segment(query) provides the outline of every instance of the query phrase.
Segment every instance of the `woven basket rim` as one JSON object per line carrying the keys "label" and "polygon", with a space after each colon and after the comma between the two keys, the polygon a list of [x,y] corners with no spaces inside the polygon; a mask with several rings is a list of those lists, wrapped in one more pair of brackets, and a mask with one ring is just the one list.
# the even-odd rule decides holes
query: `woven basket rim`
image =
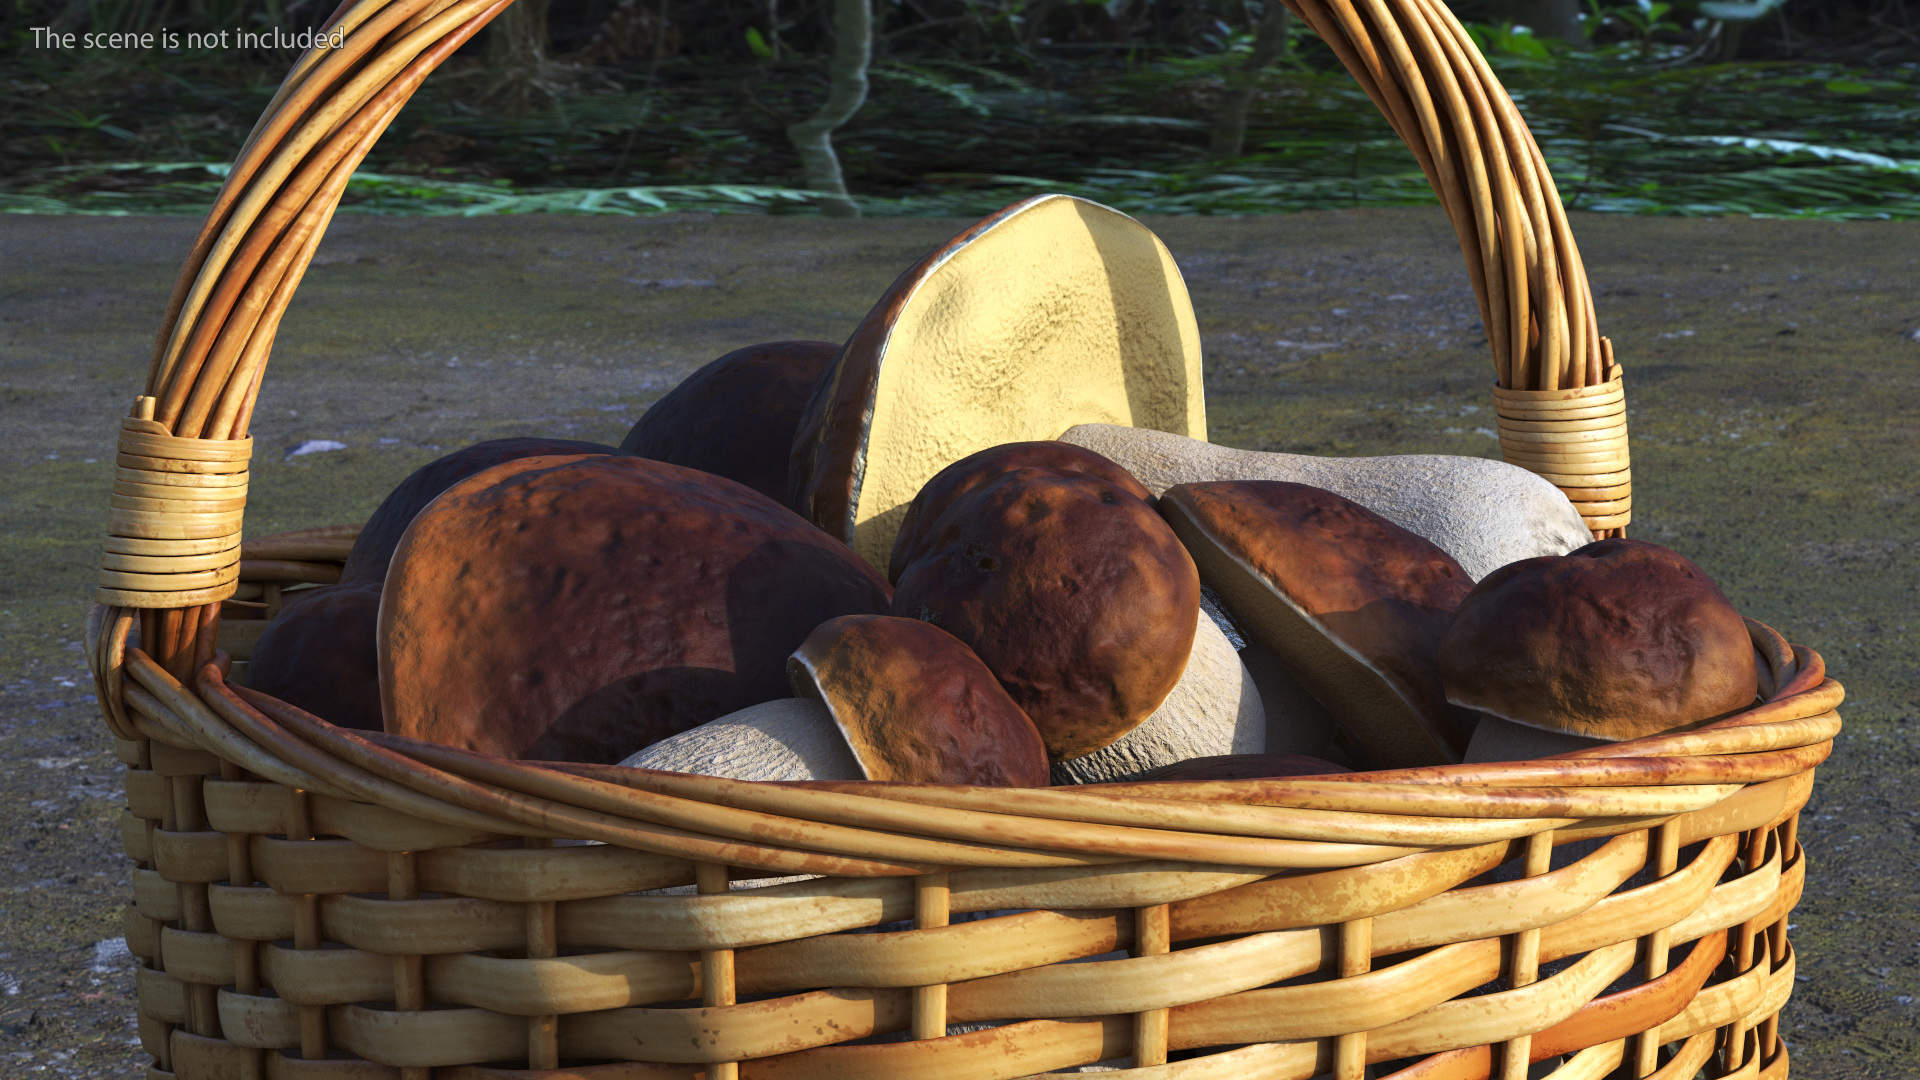
{"label": "woven basket rim", "polygon": [[506,835],[565,836],[775,872],[873,876],[917,874],[952,866],[1055,866],[1165,859],[1204,864],[1299,867],[1370,864],[1441,847],[1508,841],[1551,830],[1562,836],[1608,835],[1717,805],[1746,786],[1805,776],[1830,754],[1842,689],[1813,650],[1791,646],[1765,625],[1749,621],[1771,690],[1766,701],[1732,717],[1680,733],[1649,737],[1535,761],[1463,764],[1306,778],[1020,789],[874,782],[754,782],[604,765],[517,761],[387,734],[343,729],[267,695],[225,684],[224,655],[198,670],[191,690],[136,648],[125,649],[118,734],[206,751],[252,774],[453,825]]}

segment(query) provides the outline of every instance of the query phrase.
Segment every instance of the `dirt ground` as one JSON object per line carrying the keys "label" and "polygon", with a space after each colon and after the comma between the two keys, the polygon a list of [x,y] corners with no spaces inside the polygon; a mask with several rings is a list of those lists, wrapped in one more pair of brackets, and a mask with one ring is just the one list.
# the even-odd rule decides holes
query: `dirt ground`
{"label": "dirt ground", "polygon": [[[1920,869],[1920,633],[1920,261],[1920,225],[1582,217],[1575,218],[1602,320],[1627,371],[1637,486],[1633,536],[1672,545],[1707,568],[1744,611],[1823,653],[1848,690],[1847,725],[1804,819],[1809,885],[1794,925],[1800,980],[1784,1021],[1797,1078],[1920,1076],[1920,919],[1913,896]],[[785,338],[842,339],[897,272],[964,223],[948,220],[495,218],[464,219],[339,219],[284,324],[259,411],[249,534],[361,519],[400,477],[438,453],[485,437],[543,433],[615,443],[651,400],[700,363],[743,344]],[[133,1077],[145,1060],[134,1044],[131,963],[116,945],[129,885],[117,831],[121,784],[89,691],[78,649],[107,499],[115,424],[138,389],[170,282],[198,223],[181,219],[0,218],[0,800],[0,1076]],[[1437,210],[1389,210],[1261,218],[1152,220],[1186,272],[1205,338],[1212,437],[1223,444],[1335,455],[1423,452],[1493,455],[1489,362],[1457,247]],[[312,438],[340,441],[347,449],[282,459],[286,449]]]}

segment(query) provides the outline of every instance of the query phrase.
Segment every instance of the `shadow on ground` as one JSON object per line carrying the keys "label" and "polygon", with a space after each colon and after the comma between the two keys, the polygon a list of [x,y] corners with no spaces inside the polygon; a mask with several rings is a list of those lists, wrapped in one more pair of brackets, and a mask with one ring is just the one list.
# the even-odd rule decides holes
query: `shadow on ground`
{"label": "shadow on ground", "polygon": [[[1575,217],[1603,325],[1627,371],[1637,487],[1633,536],[1674,546],[1710,570],[1745,612],[1822,651],[1849,691],[1846,728],[1806,815],[1809,888],[1794,921],[1800,980],[1784,1024],[1796,1078],[1911,1077],[1920,1058],[1920,918],[1912,901],[1920,855],[1920,647],[1920,366],[1920,225]],[[650,401],[699,364],[739,345],[782,338],[842,339],[894,276],[961,221],[525,217],[465,220],[344,218],[335,224],[285,322],[260,406],[248,533],[363,519],[395,481],[440,452],[481,438],[532,433],[615,442]],[[119,771],[92,705],[78,647],[106,507],[115,425],[136,392],[169,286],[196,224],[182,219],[15,218],[0,227],[0,751],[7,761],[0,804],[0,1071],[9,1076],[137,1076],[129,960],[114,950],[129,873],[119,850]],[[1232,445],[1334,455],[1429,452],[1493,456],[1489,359],[1453,236],[1437,210],[1416,209],[1154,222],[1185,270],[1204,332],[1213,439]],[[337,440],[347,449],[282,460],[286,449],[308,439]]]}

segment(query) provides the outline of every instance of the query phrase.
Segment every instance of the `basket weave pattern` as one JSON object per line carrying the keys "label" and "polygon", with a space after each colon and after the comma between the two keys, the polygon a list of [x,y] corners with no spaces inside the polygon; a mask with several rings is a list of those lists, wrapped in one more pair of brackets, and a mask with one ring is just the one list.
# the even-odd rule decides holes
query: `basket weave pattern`
{"label": "basket weave pattern", "polygon": [[[1273,781],[1022,790],[867,784],[771,785],[595,766],[514,762],[332,725],[238,685],[251,644],[290,585],[335,581],[355,530],[321,529],[238,544],[251,413],[278,323],[355,167],[423,78],[509,0],[356,0],[334,14],[344,45],[302,57],[250,136],[179,278],[142,399],[124,425],[111,528],[88,643],[100,701],[127,771],[126,849],[137,864],[126,936],[139,970],[140,1033],[155,1080],[799,1078],[1009,1078],[1120,1058],[1136,1080],[1362,1078],[1370,1063],[1398,1061],[1397,1080],[1518,1080],[1533,1061],[1558,1060],[1553,1077],[1785,1077],[1777,1017],[1795,977],[1784,927],[1805,875],[1796,818],[1839,725],[1840,690],[1816,655],[1753,623],[1763,705],[1701,729],[1538,761]],[[1456,227],[1494,355],[1502,452],[1566,490],[1597,535],[1618,534],[1631,507],[1621,373],[1596,325],[1585,273],[1537,147],[1498,82],[1439,0],[1286,0],[1329,44],[1410,146]],[[749,889],[732,881],[802,876]]]}
{"label": "basket weave pattern", "polygon": [[[144,737],[118,743],[129,768],[125,845],[139,864],[126,938],[138,956],[142,1038],[165,1076],[326,1076],[524,1075],[483,1066],[508,1060],[546,1071],[572,1060],[648,1062],[581,1075],[794,1077],[1011,1077],[1124,1056],[1150,1064],[1181,1048],[1247,1045],[1138,1076],[1359,1076],[1361,1063],[1432,1055],[1397,1076],[1483,1077],[1506,1061],[1573,1053],[1556,1077],[1600,1077],[1624,1062],[1643,1075],[1689,1077],[1718,1048],[1728,1075],[1785,1075],[1776,1022],[1795,972],[1783,925],[1804,879],[1794,823],[1835,730],[1838,692],[1815,657],[1756,626],[1773,700],[1732,722],[1555,762],[1460,766],[1342,779],[1023,791],[858,784],[767,785],[594,766],[536,766],[335,729],[265,697],[231,689],[210,664],[190,692],[136,649],[125,660],[127,720]],[[726,879],[785,873],[824,877],[728,893]],[[1603,845],[1555,868],[1553,846],[1599,837]],[[913,1040],[848,1047],[848,1041],[902,1030]],[[1473,880],[1506,862],[1522,876],[1485,885]],[[949,1037],[950,1023],[1018,1021]],[[908,918],[913,930],[840,935]],[[988,919],[949,925],[952,913],[1012,911]],[[692,883],[698,895],[642,894]],[[1699,943],[1668,971],[1670,950]],[[1579,958],[1543,979],[1542,964]],[[1659,1046],[1679,1049],[1657,1072]]]}

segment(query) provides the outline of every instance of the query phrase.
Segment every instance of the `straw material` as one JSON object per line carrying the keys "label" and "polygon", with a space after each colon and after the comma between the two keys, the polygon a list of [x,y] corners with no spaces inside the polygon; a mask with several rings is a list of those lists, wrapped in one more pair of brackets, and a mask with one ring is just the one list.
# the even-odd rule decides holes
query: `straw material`
{"label": "straw material", "polygon": [[1631,493],[1625,402],[1621,367],[1613,365],[1607,381],[1590,386],[1553,390],[1517,390],[1495,387],[1493,394],[1502,449],[1506,460],[1541,474],[1564,490],[1595,535],[1615,535],[1630,521]]}
{"label": "straw material", "polygon": [[[1729,1075],[1785,1075],[1776,1019],[1795,972],[1782,927],[1804,881],[1796,818],[1837,729],[1839,691],[1817,659],[1754,623],[1772,700],[1732,720],[1619,754],[1303,780],[1016,791],[882,784],[767,785],[605,766],[521,764],[393,737],[344,732],[273,699],[229,686],[218,662],[185,687],[136,648],[122,652],[129,770],[125,839],[138,869],[126,936],[139,957],[143,1035],[162,1076],[295,1076],[349,1054],[379,1077],[458,1068],[458,1076],[736,1076],[1008,1077],[1118,1058],[1143,1077],[1359,1075],[1367,1063],[1398,1062],[1395,1077],[1482,1077],[1567,1054],[1559,1075],[1596,1076],[1645,1058],[1650,1076],[1717,1050]],[[821,875],[751,889],[726,881],[785,874]],[[1197,1058],[1163,1065],[1172,1050],[1217,1048]]]}
{"label": "straw material", "polygon": [[123,419],[96,603],[134,609],[177,608],[216,602],[234,594],[240,570],[241,522],[247,488],[252,439],[186,439],[172,437],[163,426],[150,418],[154,400],[143,397],[135,412],[147,413]]}
{"label": "straw material", "polygon": [[[1841,693],[1817,654],[1750,623],[1760,677],[1755,707],[1699,729],[1543,759],[1267,781],[1124,784],[1025,790],[862,783],[762,784],[597,765],[511,761],[378,733],[346,731],[244,686],[252,648],[290,593],[337,580],[358,528],[336,525],[240,542],[250,417],[279,321],[355,167],[425,76],[504,8],[506,0],[352,0],[333,15],[342,45],[302,56],[248,138],[178,279],[140,401],[124,424],[102,582],[87,634],[96,690],[128,777],[122,840],[137,865],[125,936],[137,957],[141,1038],[154,1080],[562,1080],[1018,1077],[1101,1062],[1134,1079],[1516,1080],[1551,1060],[1556,1080],[1787,1076],[1777,1019],[1796,978],[1785,923],[1805,880],[1797,817],[1838,730]],[[1454,223],[1489,335],[1503,452],[1566,490],[1597,535],[1619,533],[1631,510],[1622,385],[1558,197],[1525,123],[1440,0],[1285,0],[1329,45],[1406,141]]]}

